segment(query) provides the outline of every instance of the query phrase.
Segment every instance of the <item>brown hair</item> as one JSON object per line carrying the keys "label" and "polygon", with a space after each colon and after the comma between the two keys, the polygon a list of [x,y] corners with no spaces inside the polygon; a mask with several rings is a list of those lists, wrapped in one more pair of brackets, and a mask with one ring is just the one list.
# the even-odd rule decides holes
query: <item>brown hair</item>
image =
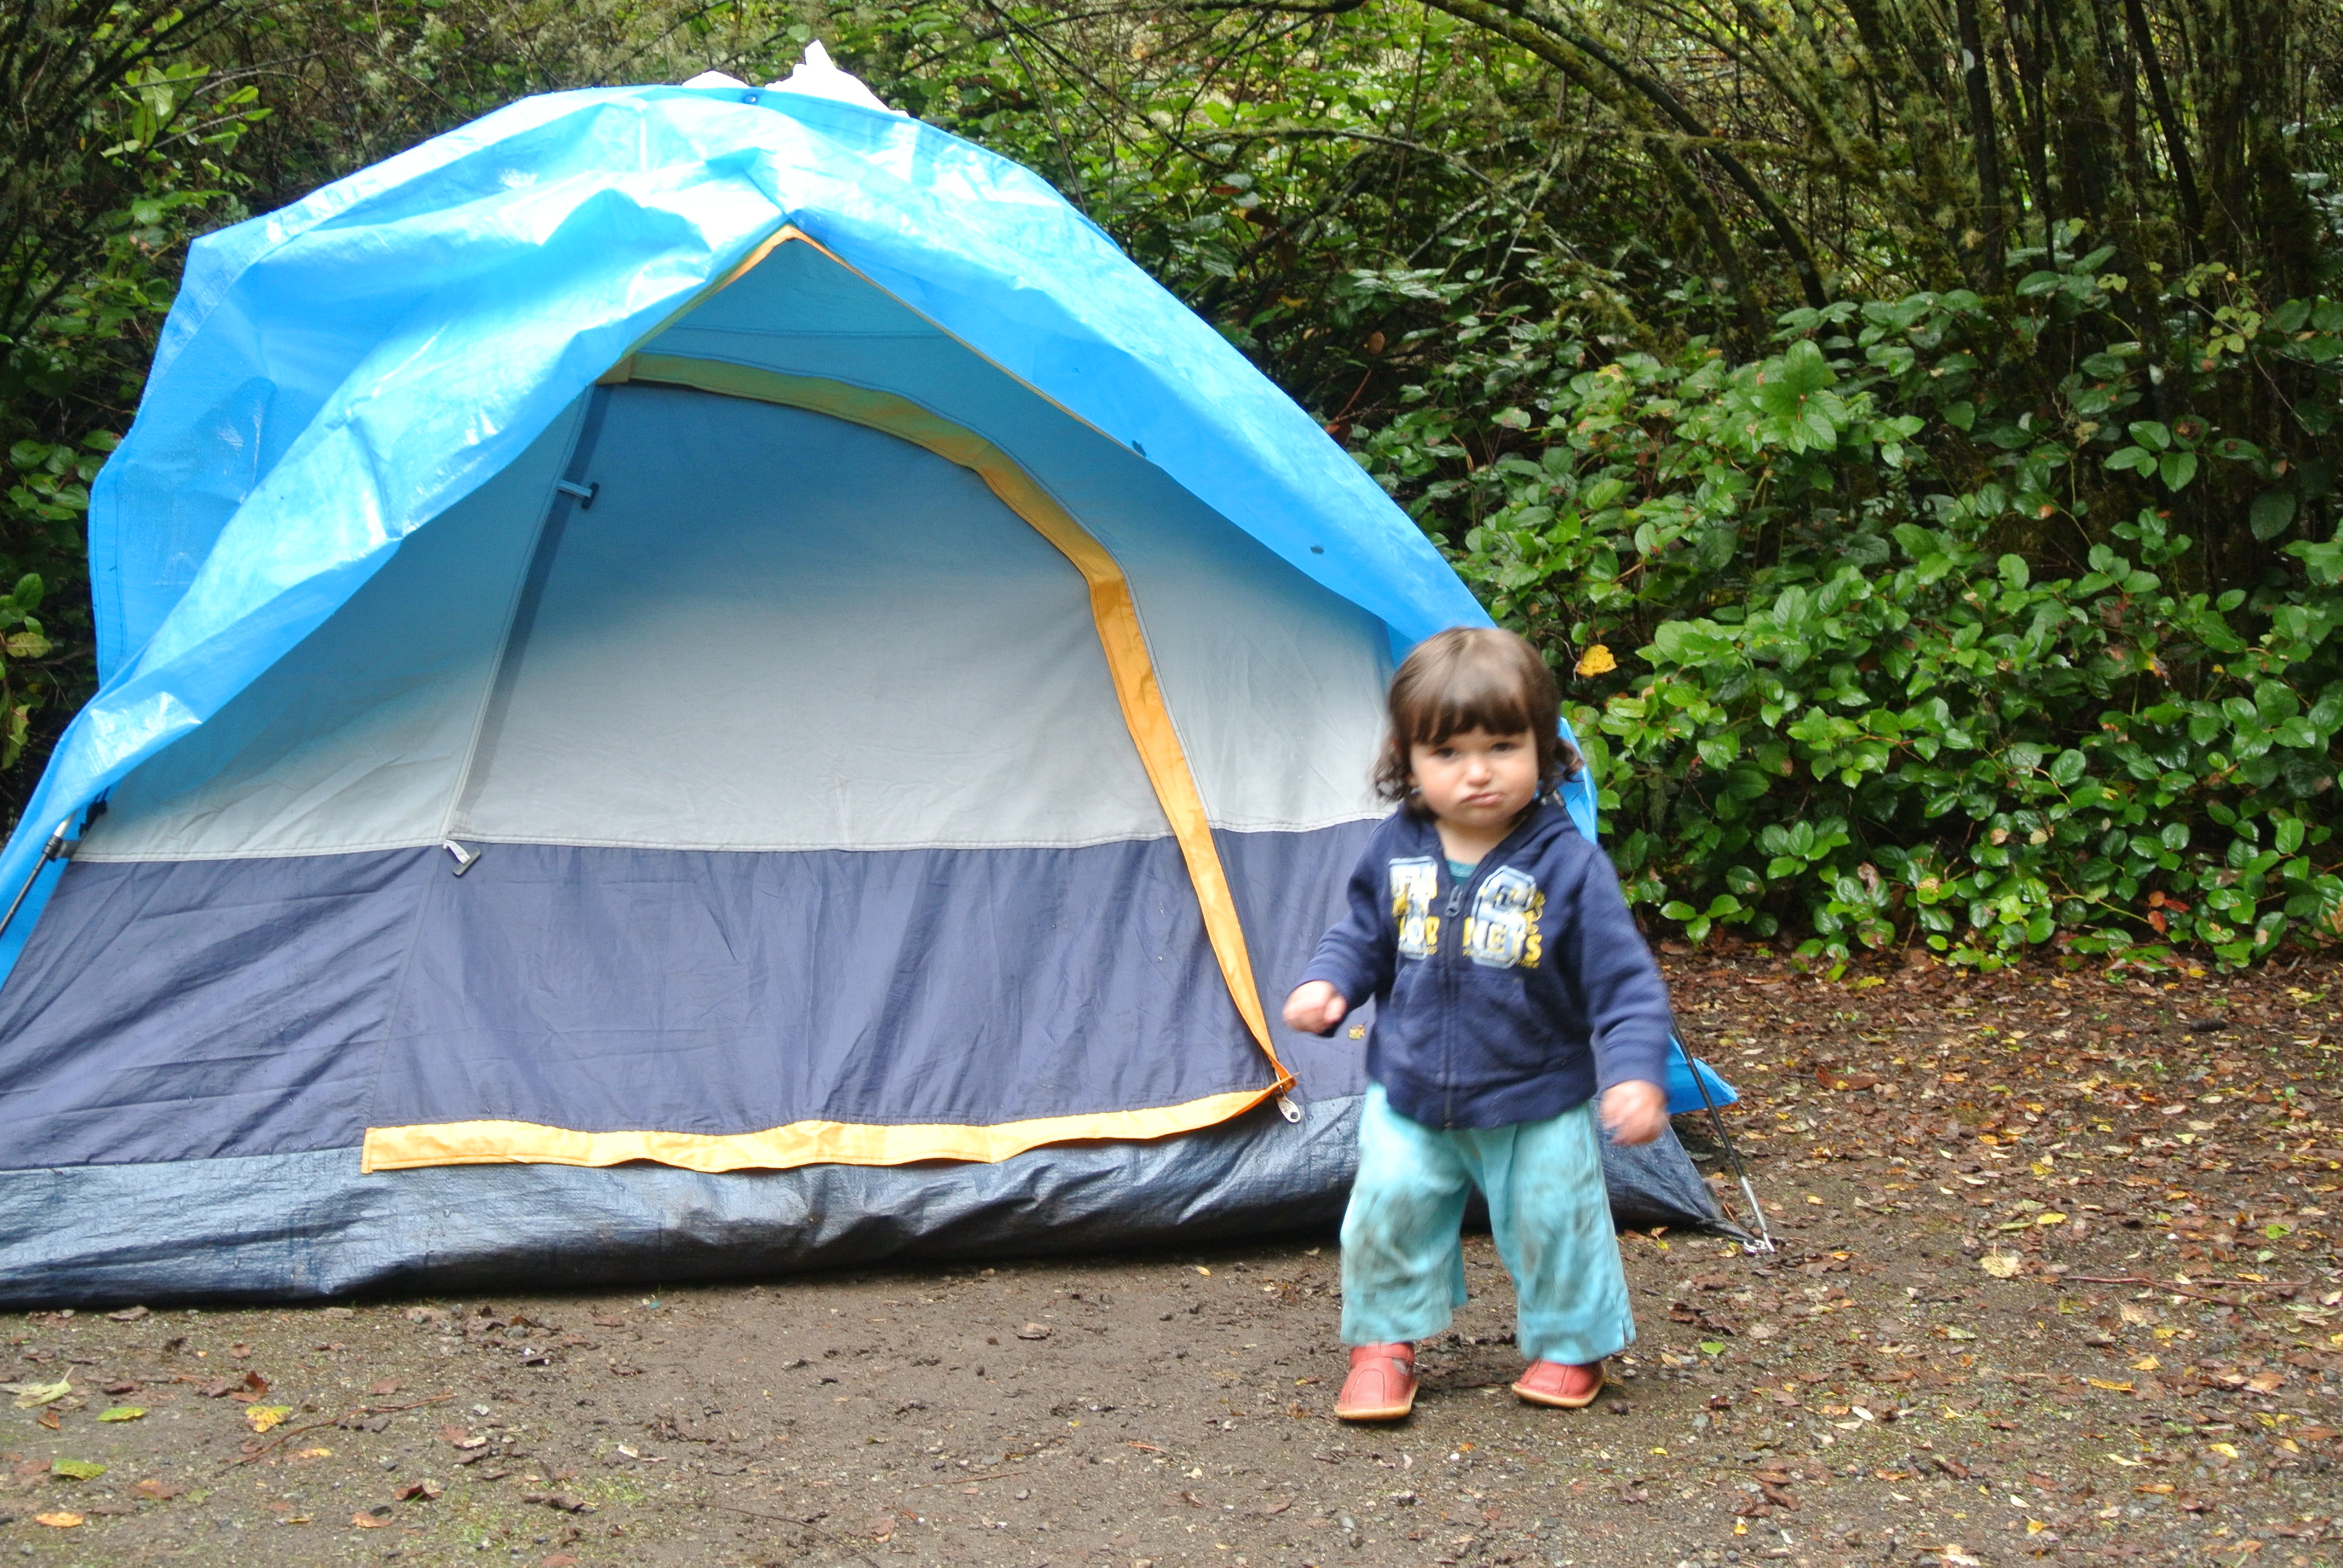
{"label": "brown hair", "polygon": [[1377,794],[1384,799],[1414,803],[1410,748],[1415,745],[1435,746],[1455,735],[1477,729],[1495,736],[1531,732],[1535,747],[1542,791],[1581,770],[1584,759],[1559,737],[1559,688],[1551,671],[1529,643],[1513,633],[1492,628],[1458,628],[1439,632],[1416,646],[1395,672],[1388,697],[1389,727],[1373,777]]}

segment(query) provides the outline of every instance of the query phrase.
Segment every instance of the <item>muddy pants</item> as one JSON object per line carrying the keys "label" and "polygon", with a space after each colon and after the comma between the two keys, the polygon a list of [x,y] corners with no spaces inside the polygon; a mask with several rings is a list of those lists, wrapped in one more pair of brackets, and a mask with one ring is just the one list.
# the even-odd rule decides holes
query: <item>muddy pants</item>
{"label": "muddy pants", "polygon": [[1602,1171],[1594,1105],[1590,1102],[1551,1119],[1493,1129],[1435,1131],[1392,1111],[1381,1084],[1368,1089],[1360,1123],[1359,1171],[1342,1229],[1342,1341],[1352,1345],[1420,1341],[1444,1330],[1467,1295],[1460,1231],[1470,1187],[1478,1187],[1487,1200],[1495,1245],[1517,1291],[1517,1344],[1524,1359],[1584,1365],[1632,1343],[1635,1332]]}

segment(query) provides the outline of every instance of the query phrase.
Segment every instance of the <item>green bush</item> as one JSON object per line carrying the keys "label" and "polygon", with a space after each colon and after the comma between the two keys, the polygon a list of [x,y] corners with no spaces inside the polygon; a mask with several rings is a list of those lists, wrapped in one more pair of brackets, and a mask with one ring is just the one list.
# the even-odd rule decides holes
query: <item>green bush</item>
{"label": "green bush", "polygon": [[[2288,939],[2324,940],[2343,931],[2343,885],[2333,849],[2336,735],[2343,727],[2343,564],[2328,452],[2343,361],[2343,305],[2320,298],[2259,309],[2236,277],[2205,267],[2135,307],[2102,250],[2025,274],[1997,308],[1965,290],[1796,311],[1782,318],[1778,353],[1737,366],[1700,337],[1670,355],[1604,355],[1554,320],[1463,317],[1444,375],[1407,391],[1413,407],[1359,442],[1362,460],[1410,505],[1499,618],[1535,639],[1565,676],[1629,896],[1699,941],[1719,928],[1795,934],[1820,962],[1915,940],[1957,961],[1993,969],[2028,946],[2153,963],[2184,940],[2239,966]],[[2205,411],[2247,423],[2274,387],[2285,394],[2248,440]]]}

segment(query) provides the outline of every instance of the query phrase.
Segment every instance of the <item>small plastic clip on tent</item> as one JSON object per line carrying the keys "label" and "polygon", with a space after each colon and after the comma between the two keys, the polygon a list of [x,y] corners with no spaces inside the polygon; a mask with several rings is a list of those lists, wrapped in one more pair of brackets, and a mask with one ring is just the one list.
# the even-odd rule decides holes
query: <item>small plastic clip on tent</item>
{"label": "small plastic clip on tent", "polygon": [[[1704,1073],[1695,1065],[1690,1075],[1699,1091],[1714,1128],[1732,1166],[1756,1227],[1756,1237],[1744,1241],[1745,1251],[1754,1254],[1771,1254],[1777,1251],[1745,1164],[1728,1131],[1707,1085]],[[1690,1054],[1677,1036],[1678,1050],[1684,1050],[1689,1062]]]}

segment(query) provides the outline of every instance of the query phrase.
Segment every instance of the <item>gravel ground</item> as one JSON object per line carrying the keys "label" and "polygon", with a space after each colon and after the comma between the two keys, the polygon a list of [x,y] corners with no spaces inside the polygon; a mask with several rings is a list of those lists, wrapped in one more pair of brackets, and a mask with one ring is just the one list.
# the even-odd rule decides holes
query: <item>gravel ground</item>
{"label": "gravel ground", "polygon": [[[1112,1256],[926,1265],[670,1290],[0,1317],[22,1397],[71,1392],[1,1415],[0,1558],[58,1563],[686,1564],[1652,1564],[2085,1562],[2337,1563],[2343,1362],[2340,968],[2121,981],[2046,968],[1973,980],[1918,968],[1823,983],[1751,949],[1664,955],[1688,1032],[1747,1096],[1732,1117],[1784,1246],[1768,1259],[1696,1233],[1624,1237],[1643,1335],[1595,1409],[1561,1413],[1514,1402],[1510,1291],[1484,1235],[1467,1238],[1475,1299],[1424,1352],[1418,1413],[1391,1429],[1344,1428],[1330,1417],[1342,1371],[1334,1238],[1315,1232]],[[1679,1128],[1713,1169],[1714,1151],[1688,1120]]]}

